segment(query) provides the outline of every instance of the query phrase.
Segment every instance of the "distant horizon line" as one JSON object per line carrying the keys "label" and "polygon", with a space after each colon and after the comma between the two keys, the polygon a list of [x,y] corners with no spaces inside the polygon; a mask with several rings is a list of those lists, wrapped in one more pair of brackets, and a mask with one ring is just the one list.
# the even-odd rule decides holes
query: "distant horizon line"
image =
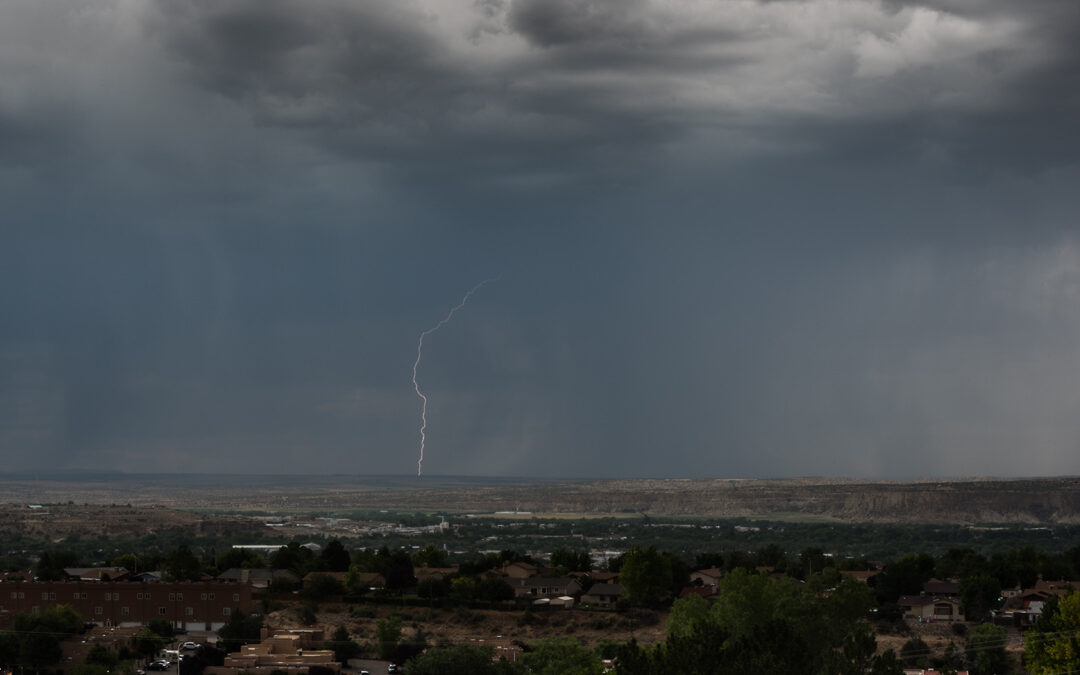
{"label": "distant horizon line", "polygon": [[633,481],[649,480],[666,481],[697,481],[720,480],[749,481],[812,481],[889,482],[927,482],[938,481],[961,482],[1040,480],[1079,478],[1077,474],[1004,476],[996,475],[931,475],[900,477],[879,477],[828,475],[768,476],[555,476],[473,474],[426,474],[419,476],[413,474],[333,472],[323,473],[280,473],[189,471],[143,471],[133,472],[122,470],[73,468],[69,469],[40,468],[34,469],[0,470],[0,478],[41,479],[45,477],[82,477],[98,479],[119,476],[126,478],[167,477],[242,477],[268,479],[291,478],[295,479],[344,478],[405,480],[414,483],[433,482],[439,480],[472,480],[550,482]]}

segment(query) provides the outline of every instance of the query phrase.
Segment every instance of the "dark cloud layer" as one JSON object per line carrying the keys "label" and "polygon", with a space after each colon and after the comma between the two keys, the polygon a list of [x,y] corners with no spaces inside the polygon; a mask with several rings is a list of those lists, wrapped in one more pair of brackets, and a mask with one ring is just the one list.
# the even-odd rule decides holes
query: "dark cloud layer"
{"label": "dark cloud layer", "polygon": [[30,2],[9,3],[0,27],[0,350],[0,445],[11,468],[57,466],[137,470],[409,472],[416,463],[418,402],[408,379],[418,337],[479,280],[502,273],[427,344],[420,378],[430,396],[427,470],[433,473],[556,475],[917,475],[1077,473],[1080,265],[1076,73],[1080,15],[1074,2],[772,2],[684,3],[530,0],[360,2],[337,0]]}

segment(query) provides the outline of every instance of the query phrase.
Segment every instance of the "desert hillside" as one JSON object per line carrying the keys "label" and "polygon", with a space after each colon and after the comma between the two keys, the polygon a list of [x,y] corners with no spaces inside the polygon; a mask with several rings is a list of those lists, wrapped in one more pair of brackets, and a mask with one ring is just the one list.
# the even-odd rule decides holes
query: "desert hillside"
{"label": "desert hillside", "polygon": [[229,511],[327,511],[347,509],[394,509],[488,513],[499,511],[594,515],[647,514],[657,516],[757,517],[774,519],[805,518],[853,522],[970,524],[977,523],[1080,524],[1080,478],[996,479],[967,479],[901,482],[836,479],[641,479],[555,482],[475,478],[366,478],[343,476],[298,477],[190,476],[163,476],[150,483],[140,479],[84,480],[0,479],[0,496],[9,504],[45,503],[104,504],[214,509]]}

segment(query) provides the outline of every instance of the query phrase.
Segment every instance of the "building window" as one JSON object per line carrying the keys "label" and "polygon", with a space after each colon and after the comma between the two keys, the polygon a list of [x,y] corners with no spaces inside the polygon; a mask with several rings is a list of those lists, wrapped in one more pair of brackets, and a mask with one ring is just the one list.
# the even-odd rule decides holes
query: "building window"
{"label": "building window", "polygon": [[235,602],[239,602],[240,598],[239,594],[238,593],[234,593],[233,596],[233,601]]}
{"label": "building window", "polygon": [[224,609],[223,607],[223,615],[228,616],[232,615],[231,614],[231,610],[229,607],[225,607]]}
{"label": "building window", "polygon": [[176,598],[178,601],[182,601],[183,599],[183,593],[178,593],[176,594]]}
{"label": "building window", "polygon": [[164,607],[159,607],[159,615],[165,615],[166,613],[166,608]]}
{"label": "building window", "polygon": [[139,592],[138,594],[137,592],[137,599],[139,599],[139,600],[143,599],[143,593]]}
{"label": "building window", "polygon": [[121,608],[121,615],[126,616],[130,615],[129,614],[129,608],[125,606]]}
{"label": "building window", "polygon": [[210,594],[209,592],[209,598],[210,600],[214,600],[215,599],[215,595],[212,591]]}
{"label": "building window", "polygon": [[150,592],[146,592],[143,597],[148,600],[151,599],[151,595]]}
{"label": "building window", "polygon": [[201,600],[204,600],[204,602],[207,598],[207,594],[206,593],[202,593],[201,596]]}
{"label": "building window", "polygon": [[[17,599],[17,592],[13,591],[10,594],[11,599]],[[76,596],[77,598],[77,593]]]}
{"label": "building window", "polygon": [[35,614],[39,613],[39,607],[37,606],[33,606],[31,609],[31,613]]}
{"label": "building window", "polygon": [[105,599],[106,601],[110,601],[112,598],[112,597],[111,593],[105,593]]}
{"label": "building window", "polygon": [[945,604],[939,604],[934,606],[934,614],[938,616],[952,616],[952,609],[951,605]]}
{"label": "building window", "polygon": [[169,595],[169,599],[170,601],[174,601],[176,598],[176,594],[174,593],[170,593]]}
{"label": "building window", "polygon": [[87,599],[87,597],[88,597],[86,592],[83,592],[80,595],[82,600],[83,599]]}
{"label": "building window", "polygon": [[103,609],[101,606],[97,606],[94,610],[95,615],[102,615],[103,613]]}
{"label": "building window", "polygon": [[193,616],[193,608],[191,607],[186,607],[185,610],[185,615],[189,616]]}
{"label": "building window", "polygon": [[44,600],[48,600],[48,592],[42,592],[41,595],[41,599]]}
{"label": "building window", "polygon": [[25,599],[25,592],[21,591],[18,594],[18,598],[21,599]]}
{"label": "building window", "polygon": [[50,592],[49,595],[49,599],[52,600],[56,600],[56,593],[54,592]]}

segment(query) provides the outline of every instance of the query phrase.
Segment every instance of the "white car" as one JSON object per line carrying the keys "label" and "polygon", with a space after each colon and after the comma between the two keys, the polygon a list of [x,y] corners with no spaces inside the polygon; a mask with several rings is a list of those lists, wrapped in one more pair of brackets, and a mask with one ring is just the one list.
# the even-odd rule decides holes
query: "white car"
{"label": "white car", "polygon": [[201,647],[199,644],[191,641],[188,641],[181,644],[180,647],[181,650],[197,650]]}

